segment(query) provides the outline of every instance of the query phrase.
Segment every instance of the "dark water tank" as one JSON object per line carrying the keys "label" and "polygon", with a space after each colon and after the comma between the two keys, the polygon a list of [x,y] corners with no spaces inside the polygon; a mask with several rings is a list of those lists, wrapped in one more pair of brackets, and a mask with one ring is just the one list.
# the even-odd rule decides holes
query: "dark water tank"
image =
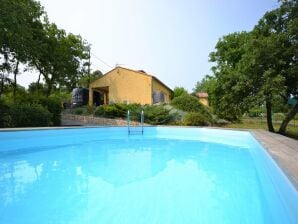
{"label": "dark water tank", "polygon": [[71,105],[72,107],[76,107],[86,105],[88,104],[89,96],[89,90],[87,88],[83,88],[79,87],[72,90],[72,94]]}

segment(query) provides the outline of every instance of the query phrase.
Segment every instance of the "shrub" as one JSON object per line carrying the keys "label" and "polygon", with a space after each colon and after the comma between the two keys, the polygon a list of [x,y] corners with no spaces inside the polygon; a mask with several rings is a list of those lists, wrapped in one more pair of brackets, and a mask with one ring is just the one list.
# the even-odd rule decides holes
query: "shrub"
{"label": "shrub", "polygon": [[10,111],[11,116],[12,120],[12,126],[15,127],[35,127],[48,126],[52,125],[51,118],[52,120],[52,114],[45,108],[41,106],[43,105],[37,104],[31,104],[25,103],[27,104],[15,104],[11,106]]}
{"label": "shrub", "polygon": [[177,97],[172,100],[171,104],[178,109],[188,112],[200,112],[200,111],[204,110],[203,105],[199,102],[197,98],[188,94],[184,94],[182,95]]}
{"label": "shrub", "polygon": [[154,125],[167,124],[175,120],[175,117],[178,115],[174,113],[172,114],[169,112],[171,111],[165,108],[165,107],[160,105],[156,106],[155,105],[153,106],[145,106],[144,109],[144,119],[145,123],[151,124]]}
{"label": "shrub", "polygon": [[276,121],[281,121],[285,119],[285,115],[282,113],[277,113],[273,114],[273,119]]}
{"label": "shrub", "polygon": [[52,115],[52,125],[56,126],[60,126],[61,122],[61,117],[62,107],[60,99],[56,97],[51,97],[45,98],[47,97],[42,97],[38,99],[38,103],[39,103],[44,107],[48,109],[48,110]]}
{"label": "shrub", "polygon": [[117,106],[116,104],[111,104],[113,105],[102,105],[98,107],[95,111],[95,115],[97,116],[110,118],[123,117],[125,113],[122,108]]}
{"label": "shrub", "polygon": [[90,115],[94,113],[95,109],[95,106],[93,106],[87,105],[86,108],[86,115]]}
{"label": "shrub", "polygon": [[262,113],[263,113],[263,109],[260,107],[254,107],[250,109],[248,113],[248,116],[253,118],[256,117],[261,117]]}
{"label": "shrub", "polygon": [[111,118],[123,118],[127,116],[127,111],[130,110],[130,114],[131,120],[138,120],[139,117],[140,119],[141,105],[137,104],[112,104],[110,105],[104,105],[97,107],[94,113],[96,117],[97,116]]}
{"label": "shrub", "polygon": [[207,108],[200,103],[197,98],[188,94],[183,94],[185,95],[182,95],[173,99],[171,104],[176,108],[187,112],[192,112],[199,113],[205,116],[207,120],[211,120],[212,118],[208,108]]}
{"label": "shrub", "polygon": [[202,114],[193,112],[188,113],[185,117],[183,122],[185,125],[192,126],[205,126],[209,125],[209,121],[207,117]]}
{"label": "shrub", "polygon": [[78,107],[79,108],[74,108],[73,111],[74,114],[78,115],[82,115],[84,112],[84,108]]}
{"label": "shrub", "polygon": [[8,127],[11,125],[10,122],[9,107],[1,98],[0,100],[0,126],[1,128]]}
{"label": "shrub", "polygon": [[144,110],[144,122],[147,123],[155,125],[162,124],[166,124],[175,120],[176,116],[178,116],[177,113],[170,113],[170,110],[166,109],[164,106],[160,105],[155,105],[151,106],[151,105],[142,106],[139,104],[114,104],[110,105],[104,105],[97,107],[94,114],[97,116],[111,118],[126,118],[127,116],[127,112],[129,109],[130,113],[130,119],[133,121],[140,121],[141,119],[141,111]]}

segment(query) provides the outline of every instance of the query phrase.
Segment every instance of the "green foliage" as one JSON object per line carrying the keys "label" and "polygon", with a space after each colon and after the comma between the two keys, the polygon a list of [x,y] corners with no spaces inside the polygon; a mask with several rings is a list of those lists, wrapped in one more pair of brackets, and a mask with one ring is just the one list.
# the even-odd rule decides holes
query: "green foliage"
{"label": "green foliage", "polygon": [[51,117],[52,125],[56,126],[60,126],[61,122],[61,117],[62,107],[60,99],[56,97],[51,97],[45,98],[47,97],[42,97],[37,100],[37,101],[52,114],[52,119]]}
{"label": "green foliage", "polygon": [[280,7],[266,13],[251,32],[232,33],[220,39],[216,45],[216,50],[210,54],[210,61],[217,63],[212,69],[216,80],[216,84],[213,91],[215,111],[218,116],[230,120],[237,120],[252,107],[256,105],[264,105],[266,109],[268,129],[274,131],[271,114],[275,111],[286,111],[288,114],[283,121],[279,130],[280,133],[285,133],[285,129],[289,121],[293,119],[298,110],[298,105],[290,109],[287,105],[288,97],[298,98],[298,68],[297,57],[293,56],[298,54],[298,16],[297,12],[298,8],[298,1],[294,0],[288,1],[281,1]]}
{"label": "green foliage", "polygon": [[0,98],[0,128],[8,127],[10,126],[10,122],[11,118],[9,114],[10,113],[9,108],[9,107],[5,102],[5,101]]}
{"label": "green foliage", "polygon": [[84,114],[84,108],[78,107],[79,108],[74,108],[73,111],[73,113],[77,115],[81,115]]}
{"label": "green foliage", "polygon": [[207,92],[208,94],[208,101],[210,106],[214,107],[218,106],[213,102],[215,101],[214,97],[215,99],[214,93],[216,86],[217,79],[216,78],[212,76],[207,75],[200,81],[198,81],[194,89],[193,88],[193,93],[203,92]]}
{"label": "green foliage", "polygon": [[175,120],[175,118],[176,114],[171,114],[170,111],[163,106],[161,105],[148,105],[144,107],[144,117],[145,123],[151,124],[154,125],[168,124]]}
{"label": "green foliage", "polygon": [[94,72],[90,74],[86,74],[79,79],[78,84],[81,87],[89,88],[89,84],[102,76],[103,76],[102,72],[98,70],[94,71]]}
{"label": "green foliage", "polygon": [[[17,98],[13,99],[12,97],[6,96],[7,105],[11,108],[17,108],[17,105],[27,105],[25,106],[32,105],[38,105],[42,107],[47,110],[51,114],[50,118],[51,120],[50,125],[55,126],[59,126],[61,122],[61,118],[62,106],[61,100],[57,97],[52,96],[48,97],[43,96],[38,94],[30,94],[26,92],[25,92],[21,95],[17,95]],[[12,122],[14,117],[12,117],[11,116]]]}
{"label": "green foliage", "polygon": [[31,94],[37,94],[46,95],[48,91],[45,85],[41,83],[33,82],[28,86],[28,92]]}
{"label": "green foliage", "polygon": [[210,123],[209,119],[204,115],[200,113],[190,112],[185,117],[183,121],[184,125],[191,126],[208,126]]}
{"label": "green foliage", "polygon": [[68,34],[63,30],[58,28],[54,23],[50,23],[47,19],[43,25],[43,35],[40,36],[40,42],[42,42],[38,49],[32,57],[32,60],[30,61],[30,65],[36,68],[42,75],[45,81],[47,88],[47,95],[51,94],[53,89],[58,85],[61,87],[66,87],[69,91],[77,85],[79,78],[83,75],[84,71],[84,61],[87,60],[88,56],[86,44],[81,37],[70,33]]}
{"label": "green foliage", "polygon": [[86,108],[86,114],[91,115],[89,114],[93,114],[95,110],[95,106],[93,106],[87,105]]}
{"label": "green foliage", "polygon": [[262,116],[265,112],[263,107],[257,106],[250,108],[248,112],[248,116],[252,118],[255,117],[262,117]]}
{"label": "green foliage", "polygon": [[171,103],[171,105],[172,105],[178,109],[188,112],[200,112],[206,114],[208,114],[207,110],[204,107],[199,101],[198,98],[187,94],[174,98]]}
{"label": "green foliage", "polygon": [[[25,67],[26,70],[33,68],[37,69],[40,74],[38,82],[42,76],[46,84],[46,94],[50,95],[53,89],[65,87],[70,90],[76,86],[80,77],[85,73],[85,62],[88,58],[87,49],[87,43],[79,36],[70,33],[66,33],[64,30],[60,29],[54,24],[49,22],[46,14],[38,1],[32,0],[23,0],[19,1],[11,0],[1,0],[0,33],[0,56],[2,59],[0,66],[0,96],[5,91],[4,86],[11,82],[13,89],[13,95],[16,96],[17,78],[20,68]],[[40,85],[36,86],[31,86],[30,91],[40,90]],[[8,78],[13,74],[13,79]]]}
{"label": "green foliage", "polygon": [[185,94],[188,94],[188,91],[183,87],[175,87],[173,91],[173,98],[175,98]]}
{"label": "green foliage", "polygon": [[146,123],[155,125],[160,124],[167,124],[175,120],[175,119],[177,115],[176,113],[170,113],[170,110],[166,109],[164,106],[160,105],[148,105],[142,106],[138,104],[112,104],[110,105],[104,105],[97,107],[94,113],[96,117],[97,116],[109,118],[126,118],[127,116],[127,112],[129,109],[130,113],[130,119],[133,121],[140,121],[141,119],[141,112],[143,109],[144,113],[144,122]]}
{"label": "green foliage", "polygon": [[281,121],[285,119],[285,115],[282,113],[274,113],[273,116],[273,120],[277,121]]}
{"label": "green foliage", "polygon": [[32,104],[24,103],[22,104],[15,104],[11,106],[10,111],[11,119],[12,123],[12,127],[37,127],[48,126],[52,125],[51,118],[52,120],[52,115],[47,109],[43,107],[39,104]]}
{"label": "green foliage", "polygon": [[20,1],[10,0],[1,0],[0,33],[0,55],[3,56],[2,64],[0,64],[1,80],[0,91],[0,95],[4,92],[3,84],[8,78],[9,74],[13,73],[14,77],[13,86],[15,96],[15,90],[17,86],[16,77],[19,72],[19,63],[27,63],[30,59],[35,48],[38,44],[36,40],[36,33],[42,30],[42,25],[41,18],[44,13],[38,1],[30,0],[24,0]]}
{"label": "green foliage", "polygon": [[95,115],[109,118],[116,118],[125,117],[127,112],[127,108],[125,104],[112,104],[110,105],[102,105],[98,107],[95,111]]}

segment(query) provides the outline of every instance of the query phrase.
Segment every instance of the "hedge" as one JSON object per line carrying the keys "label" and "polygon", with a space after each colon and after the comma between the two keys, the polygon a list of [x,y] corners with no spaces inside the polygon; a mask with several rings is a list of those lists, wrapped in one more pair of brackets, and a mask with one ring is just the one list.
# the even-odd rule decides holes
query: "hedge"
{"label": "hedge", "polygon": [[16,127],[37,127],[48,126],[52,125],[52,114],[45,108],[42,105],[38,104],[15,104],[11,106],[10,111],[11,121],[11,125],[9,126]]}

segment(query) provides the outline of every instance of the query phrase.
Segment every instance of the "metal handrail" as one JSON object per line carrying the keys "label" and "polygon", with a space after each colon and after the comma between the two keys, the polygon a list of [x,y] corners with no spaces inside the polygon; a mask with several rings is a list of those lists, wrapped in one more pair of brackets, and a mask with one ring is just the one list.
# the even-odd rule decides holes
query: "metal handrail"
{"label": "metal handrail", "polygon": [[142,109],[141,116],[141,121],[142,135],[144,132],[144,112]]}
{"label": "metal handrail", "polygon": [[[128,134],[132,133],[131,132],[131,126],[130,121],[131,123],[130,118],[130,112],[128,109],[127,114],[127,122]],[[144,130],[144,112],[142,109],[141,116],[141,132],[143,136]]]}

